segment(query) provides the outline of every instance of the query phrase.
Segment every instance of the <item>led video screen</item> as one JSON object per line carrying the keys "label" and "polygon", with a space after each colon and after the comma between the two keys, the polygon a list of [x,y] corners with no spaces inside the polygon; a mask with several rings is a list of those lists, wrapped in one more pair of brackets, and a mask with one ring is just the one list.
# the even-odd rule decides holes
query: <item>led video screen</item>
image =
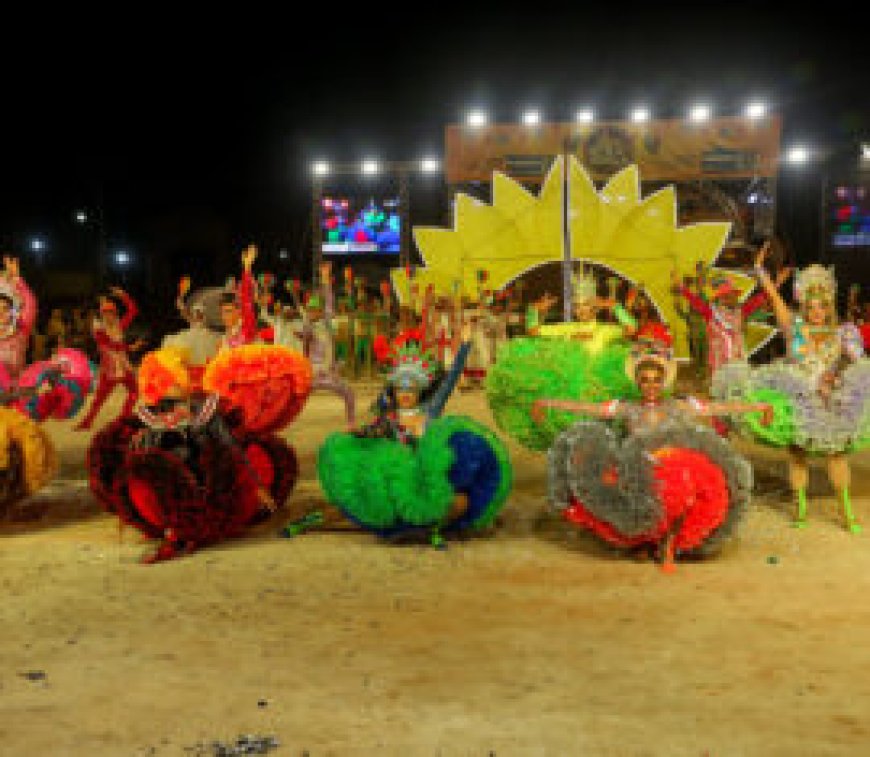
{"label": "led video screen", "polygon": [[399,255],[401,238],[401,225],[399,201],[396,197],[368,197],[328,196],[321,199],[321,224],[323,237],[322,252],[326,255]]}

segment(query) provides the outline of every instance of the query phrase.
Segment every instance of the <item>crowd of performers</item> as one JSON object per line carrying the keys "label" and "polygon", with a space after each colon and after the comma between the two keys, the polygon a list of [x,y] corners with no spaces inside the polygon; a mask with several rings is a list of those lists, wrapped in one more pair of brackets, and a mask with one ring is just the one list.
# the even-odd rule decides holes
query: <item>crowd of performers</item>
{"label": "crowd of performers", "polygon": [[[478,303],[411,284],[409,300],[392,319],[391,289],[382,286],[380,303],[354,295],[348,278],[343,299],[336,297],[330,264],[319,267],[316,287],[305,296],[297,282],[288,282],[281,298],[270,275],[255,276],[256,248],[244,250],[239,276],[221,287],[192,290],[189,278],[180,281],[175,305],[188,327],[165,337],[160,347],[139,356],[145,345],[127,334],[139,310],[130,295],[117,287],[101,300],[91,331],[100,357],[96,366],[80,351],[61,347],[47,360],[26,366],[26,350],[38,307],[13,258],[5,258],[0,285],[0,504],[4,510],[50,481],[57,457],[42,422],[73,419],[77,430],[91,429],[115,388],[126,394],[119,416],[102,427],[91,440],[87,462],[92,490],[102,506],[159,543],[146,561],[164,560],[242,533],[285,506],[299,471],[294,452],[280,435],[301,412],[311,392],[332,392],[344,403],[346,427],[329,434],[317,454],[316,472],[325,500],[280,530],[287,537],[320,527],[362,529],[385,539],[423,538],[442,548],[450,535],[491,527],[510,494],[513,476],[507,446],[494,432],[468,417],[444,413],[455,389],[482,386],[497,426],[519,445],[548,454],[548,498],[561,517],[616,548],[654,553],[668,571],[679,556],[712,555],[734,533],[752,497],[752,467],[728,440],[736,433],[787,451],[798,526],[806,526],[808,467],[813,458],[825,462],[849,532],[860,532],[850,499],[849,454],[870,445],[870,361],[863,356],[868,328],[850,294],[850,315],[858,322],[838,322],[834,271],[813,264],[794,275],[794,307],[779,294],[792,271],[767,272],[767,245],[755,260],[758,290],[743,301],[737,284],[726,276],[708,282],[702,267],[695,278],[673,277],[673,294],[687,323],[691,351],[709,379],[710,396],[675,396],[676,367],[671,333],[639,286],[619,302],[613,289],[603,298],[593,271],[582,269],[573,277],[572,321],[551,322],[555,298],[544,294],[521,315],[500,295],[482,287]],[[786,340],[787,356],[764,365],[749,365],[744,339],[745,325],[760,312],[772,314]],[[381,365],[384,387],[363,419],[341,365],[371,359]],[[378,327],[360,331],[342,352],[337,334],[348,311],[367,312]]]}

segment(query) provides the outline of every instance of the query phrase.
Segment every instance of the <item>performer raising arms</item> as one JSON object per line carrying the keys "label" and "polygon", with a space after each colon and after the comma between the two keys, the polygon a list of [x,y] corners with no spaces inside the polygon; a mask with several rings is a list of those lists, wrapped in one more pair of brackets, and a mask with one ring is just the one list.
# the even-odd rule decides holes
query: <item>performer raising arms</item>
{"label": "performer raising arms", "polygon": [[625,372],[639,385],[641,402],[612,401],[593,403],[541,399],[535,402],[532,411],[535,421],[542,422],[548,408],[623,422],[628,435],[621,442],[611,429],[597,422],[579,421],[559,435],[549,453],[549,497],[566,520],[589,530],[608,543],[624,548],[656,545],[665,571],[672,571],[676,554],[711,554],[732,531],[750,499],[751,471],[748,464],[708,427],[693,419],[735,413],[762,413],[762,422],[770,422],[771,408],[763,403],[718,403],[670,399],[664,395],[677,375],[670,335],[664,327],[653,324],[640,334],[625,364]]}
{"label": "performer raising arms", "polygon": [[786,304],[763,266],[769,248],[765,244],[756,258],[756,273],[773,306],[775,317],[786,338],[788,359],[756,368],[745,367],[742,377],[732,371],[718,388],[718,394],[761,399],[774,405],[775,419],[770,428],[761,428],[749,421],[743,427],[763,442],[788,448],[790,455],[790,483],[797,496],[797,528],[806,525],[809,456],[818,456],[826,461],[829,478],[841,502],[847,527],[853,534],[861,531],[851,507],[849,453],[870,445],[870,360],[864,359],[860,335],[854,324],[838,324],[836,309],[836,283],[832,269],[813,264],[800,271],[795,281],[796,312]]}
{"label": "performer raising arms", "polygon": [[98,378],[95,394],[85,418],[75,426],[76,430],[88,430],[102,407],[116,386],[123,386],[128,393],[121,412],[121,418],[130,415],[136,402],[138,392],[135,374],[128,355],[142,348],[145,344],[140,339],[129,346],[125,340],[125,333],[138,313],[138,309],[133,299],[121,287],[114,287],[109,291],[125,306],[125,314],[119,317],[117,306],[113,300],[107,297],[100,297],[99,314],[92,326],[92,333],[99,351],[100,363]]}
{"label": "performer raising arms", "polygon": [[221,319],[226,330],[220,344],[220,349],[227,349],[253,343],[257,338],[257,321],[255,291],[255,284],[252,273],[252,267],[257,255],[257,248],[251,244],[242,252],[242,276],[234,291],[225,292],[221,300]]}
{"label": "performer raising arms", "polygon": [[[386,538],[421,529],[428,532],[433,546],[445,547],[442,531],[453,532],[466,529],[481,529],[492,523],[510,491],[512,475],[507,453],[500,440],[472,419],[459,416],[440,417],[462,371],[471,346],[467,326],[456,359],[446,374],[433,355],[422,353],[417,345],[406,345],[393,353],[393,367],[372,423],[351,434],[332,433],[318,452],[318,476],[328,502],[340,511],[346,520]],[[314,523],[323,522],[324,513],[318,510],[286,528],[284,535],[293,536]]]}
{"label": "performer raising arms", "polygon": [[353,425],[355,421],[355,396],[353,390],[339,375],[336,363],[334,335],[332,325],[334,310],[334,297],[331,281],[331,264],[327,262],[320,266],[319,274],[321,289],[320,294],[312,294],[303,310],[306,351],[313,370],[312,391],[325,390],[334,393],[344,401],[346,418],[348,425]]}
{"label": "performer raising arms", "polygon": [[3,256],[4,269],[0,275],[0,366],[5,369],[10,379],[15,379],[25,365],[27,348],[37,314],[37,299],[20,275],[18,260],[14,257]]}
{"label": "performer raising arms", "polygon": [[[713,281],[712,303],[707,301],[691,290],[684,284],[678,274],[674,271],[672,277],[674,290],[687,301],[691,309],[704,320],[706,327],[707,359],[710,377],[727,362],[745,359],[744,334],[745,323],[755,312],[764,307],[768,300],[767,295],[763,289],[740,304],[740,291],[728,277],[722,277]],[[782,269],[777,276],[777,287],[781,286],[791,273],[790,269]]]}
{"label": "performer raising arms", "polygon": [[204,303],[200,300],[196,300],[191,303],[188,295],[190,288],[190,279],[185,276],[179,282],[176,306],[180,315],[189,325],[188,329],[166,335],[163,340],[163,346],[180,348],[188,354],[191,373],[199,380],[208,362],[217,353],[220,342],[220,334],[209,327]]}

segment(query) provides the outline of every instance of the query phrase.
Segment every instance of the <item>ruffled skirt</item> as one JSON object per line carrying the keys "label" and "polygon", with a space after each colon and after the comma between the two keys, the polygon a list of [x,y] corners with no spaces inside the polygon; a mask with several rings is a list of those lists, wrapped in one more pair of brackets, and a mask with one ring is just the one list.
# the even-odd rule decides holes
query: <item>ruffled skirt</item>
{"label": "ruffled skirt", "polygon": [[549,412],[544,422],[537,424],[530,418],[531,406],[537,399],[559,399],[586,402],[599,402],[615,399],[633,399],[638,397],[637,388],[625,373],[624,365],[630,347],[625,343],[616,343],[606,347],[598,354],[592,355],[581,343],[558,339],[525,337],[513,339],[503,346],[494,365],[488,371],[486,386],[489,405],[498,427],[526,447],[538,451],[550,449],[556,436],[576,421],[576,415],[557,411]]}
{"label": "ruffled skirt", "polygon": [[730,446],[707,427],[672,424],[630,437],[620,444],[613,431],[601,423],[580,421],[560,435],[549,453],[549,500],[566,520],[592,532],[607,543],[623,548],[660,544],[667,535],[673,535],[676,554],[712,555],[732,533],[748,506],[752,485],[751,467]]}
{"label": "ruffled skirt", "polygon": [[17,411],[7,408],[0,408],[0,517],[15,503],[34,494],[51,480],[57,469],[57,458],[55,450],[48,436],[41,427]]}
{"label": "ruffled skirt", "polygon": [[[346,433],[333,433],[318,452],[317,467],[319,480],[328,501],[359,526],[383,536],[391,536],[409,529],[442,526],[448,531],[483,528],[492,523],[506,500],[512,486],[512,471],[507,451],[502,442],[486,428],[469,418],[458,416],[448,416],[431,422],[424,435],[415,446],[384,438],[362,438]],[[447,517],[458,493],[468,496],[468,507],[462,515],[449,523]]]}
{"label": "ruffled skirt", "polygon": [[[277,437],[266,435],[239,437],[232,443],[203,432],[192,437],[172,432],[164,432],[157,441],[143,446],[135,440],[144,427],[138,419],[128,418],[115,421],[94,437],[87,458],[90,484],[98,502],[107,510],[149,537],[187,548],[203,546],[242,534],[246,527],[268,515],[262,506],[258,491],[263,488],[280,508],[295,484],[298,471],[295,453]],[[172,557],[171,547],[163,556]]]}
{"label": "ruffled skirt", "polygon": [[843,372],[839,384],[827,399],[821,397],[811,376],[792,363],[783,360],[756,368],[740,362],[728,363],[715,374],[711,391],[717,399],[770,403],[774,409],[774,421],[763,427],[753,413],[737,421],[737,426],[742,432],[760,442],[775,446],[799,448],[811,454],[833,454],[854,452],[870,446],[870,359],[862,359],[848,366]]}

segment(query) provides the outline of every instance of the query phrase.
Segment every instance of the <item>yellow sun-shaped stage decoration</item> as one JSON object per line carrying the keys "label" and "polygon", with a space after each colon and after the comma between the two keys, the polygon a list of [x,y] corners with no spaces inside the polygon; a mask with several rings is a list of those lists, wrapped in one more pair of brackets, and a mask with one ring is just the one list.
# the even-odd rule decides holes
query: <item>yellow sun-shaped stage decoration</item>
{"label": "yellow sun-shaped stage decoration", "polygon": [[[698,262],[712,267],[731,230],[728,222],[705,222],[677,227],[677,197],[671,185],[643,199],[640,194],[640,178],[637,166],[629,166],[613,176],[600,192],[579,162],[572,155],[568,165],[568,242],[572,260],[595,263],[644,288],[674,335],[676,353],[680,358],[689,355],[685,321],[677,315],[675,298],[671,291],[671,272],[694,276]],[[413,231],[426,266],[416,275],[422,290],[431,282],[438,293],[450,294],[458,284],[466,295],[479,296],[477,271],[488,271],[487,289],[499,290],[528,270],[547,262],[562,260],[565,241],[563,161],[556,159],[537,198],[504,174],[494,173],[492,207],[461,194],[456,196],[454,229],[417,228]],[[751,352],[769,339],[775,329],[761,324],[749,325],[746,348]],[[393,272],[393,281],[401,302],[408,298],[408,280],[404,271]],[[729,270],[727,274],[745,295],[752,287],[752,278]]]}

